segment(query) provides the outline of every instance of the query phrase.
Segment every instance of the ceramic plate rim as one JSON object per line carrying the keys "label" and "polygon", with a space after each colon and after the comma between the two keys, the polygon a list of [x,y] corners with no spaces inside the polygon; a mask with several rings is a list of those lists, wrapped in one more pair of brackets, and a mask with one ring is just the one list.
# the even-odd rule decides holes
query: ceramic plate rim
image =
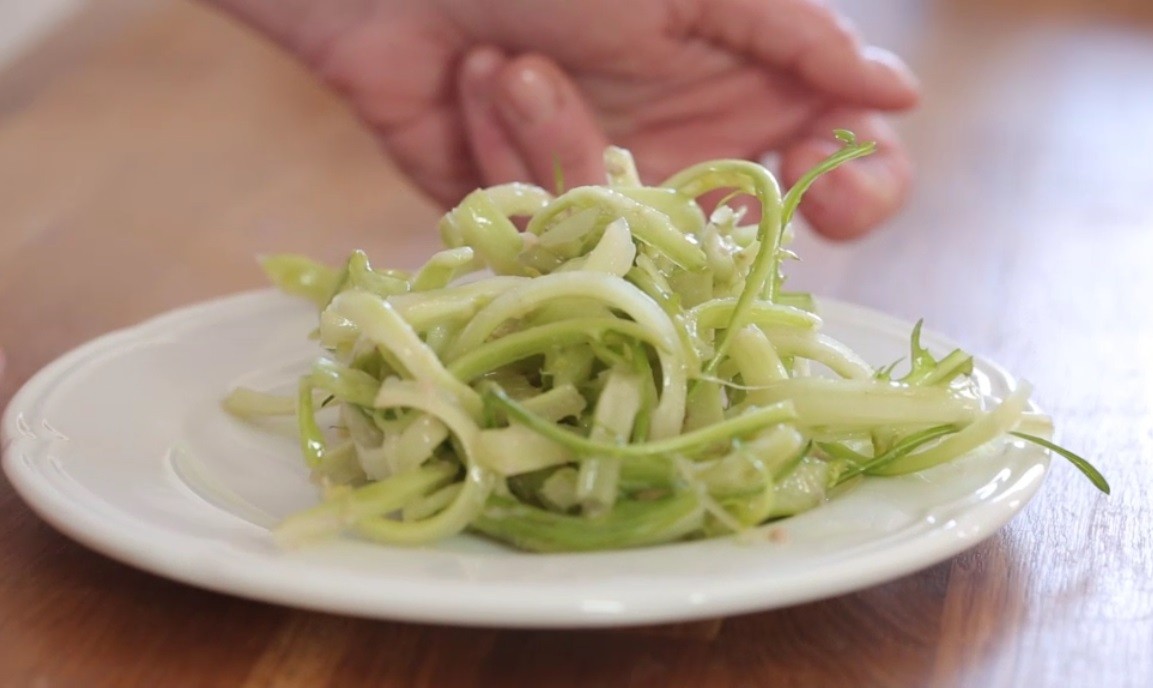
{"label": "ceramic plate rim", "polygon": [[[44,440],[30,441],[26,419],[51,396],[59,380],[105,353],[116,351],[158,329],[169,328],[175,334],[196,324],[198,318],[225,317],[230,310],[261,307],[268,299],[284,299],[269,289],[227,296],[179,308],[97,338],[71,350],[43,368],[13,396],[0,422],[0,437],[4,470],[16,491],[39,516],[62,533],[93,550],[130,566],[204,589],[294,607],[380,619],[497,627],[600,627],[683,621],[784,607],[859,590],[922,570],[968,549],[1000,529],[1032,499],[1048,473],[1049,454],[1033,449],[1032,469],[1013,484],[1017,500],[980,504],[980,508],[962,514],[970,517],[973,530],[967,538],[952,537],[929,527],[918,546],[903,541],[892,548],[869,551],[857,558],[854,575],[825,576],[819,583],[766,589],[763,580],[737,575],[720,574],[707,595],[658,585],[634,591],[623,608],[612,611],[588,605],[591,598],[567,597],[548,584],[522,591],[524,598],[513,606],[485,598],[483,593],[502,593],[501,586],[464,580],[450,593],[417,580],[403,580],[397,589],[364,597],[320,584],[332,570],[287,560],[272,550],[264,555],[238,558],[218,555],[210,541],[184,551],[173,551],[174,545],[156,546],[153,524],[134,522],[115,510],[93,516],[92,505],[78,502],[45,477],[45,467],[35,461],[35,450]],[[874,329],[897,329],[907,332],[911,324],[876,311],[833,299],[820,298],[821,313],[832,314],[842,322],[855,319]],[[520,557],[596,557],[622,561],[643,552],[572,555],[509,555]],[[979,365],[1011,386],[1016,380],[996,363],[978,357]],[[925,335],[950,344],[948,339],[927,331]]]}

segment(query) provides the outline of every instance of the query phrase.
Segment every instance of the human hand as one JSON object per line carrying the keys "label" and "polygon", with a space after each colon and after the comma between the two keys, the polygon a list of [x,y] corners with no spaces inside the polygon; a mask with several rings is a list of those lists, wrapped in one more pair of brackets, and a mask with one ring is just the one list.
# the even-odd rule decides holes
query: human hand
{"label": "human hand", "polygon": [[330,83],[343,92],[404,171],[436,200],[450,205],[473,188],[520,178],[551,186],[554,164],[560,163],[569,185],[603,182],[602,149],[609,142],[632,149],[646,181],[655,182],[692,162],[719,157],[753,158],[767,152],[780,153],[783,182],[788,185],[837,146],[830,133],[839,126],[880,144],[878,154],[843,167],[814,185],[801,209],[813,226],[831,237],[852,237],[867,230],[899,208],[911,180],[908,160],[878,111],[907,109],[916,102],[916,88],[904,67],[890,54],[864,47],[841,17],[815,0],[551,0],[338,0],[328,3],[261,0],[214,0],[249,20],[298,53]]}

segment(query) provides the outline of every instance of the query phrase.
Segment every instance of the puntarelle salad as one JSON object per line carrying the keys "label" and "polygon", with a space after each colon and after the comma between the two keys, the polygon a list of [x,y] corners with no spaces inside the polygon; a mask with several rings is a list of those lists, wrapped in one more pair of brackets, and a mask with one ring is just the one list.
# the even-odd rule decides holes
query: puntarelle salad
{"label": "puntarelle salad", "polygon": [[[372,268],[364,252],[354,252],[339,271],[292,254],[266,258],[262,266],[280,290],[311,299],[321,309],[315,337],[322,349],[291,399],[240,387],[225,399],[225,408],[244,419],[295,413],[303,457],[324,494],[321,503],[286,519],[274,532],[284,546],[350,533],[381,543],[416,546],[470,531],[534,552],[627,548],[752,531],[763,524],[808,510],[865,476],[894,476],[928,469],[1011,434],[1067,457],[1103,491],[1110,489],[1102,476],[1083,459],[1047,441],[1048,419],[1030,411],[1026,383],[1001,400],[984,399],[971,378],[972,358],[958,349],[937,358],[920,343],[920,323],[913,329],[908,362],[874,369],[843,343],[825,335],[809,295],[784,291],[782,270],[791,219],[804,192],[818,176],[874,148],[839,130],[841,148],[782,194],[772,174],[761,165],[736,159],[697,164],[654,187],[641,185],[631,154],[617,147],[606,150],[607,184],[552,192],[522,183],[474,191],[440,221],[444,247],[415,272]],[[763,211],[748,225],[729,202],[739,194],[755,195]],[[707,217],[695,199],[720,188],[733,193]]]}

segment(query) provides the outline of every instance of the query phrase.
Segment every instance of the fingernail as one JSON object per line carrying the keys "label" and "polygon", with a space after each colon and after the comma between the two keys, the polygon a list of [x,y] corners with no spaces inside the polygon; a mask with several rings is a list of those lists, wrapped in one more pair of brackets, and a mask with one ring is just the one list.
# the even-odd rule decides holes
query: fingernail
{"label": "fingernail", "polygon": [[891,76],[895,76],[903,88],[914,93],[919,89],[918,79],[906,63],[895,54],[883,48],[875,46],[866,46],[863,51],[865,59]]}
{"label": "fingernail", "polygon": [[487,78],[495,73],[500,61],[500,54],[493,48],[479,48],[467,53],[463,67],[464,71],[468,76],[478,78]]}
{"label": "fingernail", "polygon": [[504,84],[507,104],[502,110],[517,119],[523,124],[536,124],[549,120],[559,110],[559,93],[546,74],[539,69],[529,66],[524,66],[514,72]]}
{"label": "fingernail", "polygon": [[494,80],[502,65],[505,57],[497,50],[490,47],[482,47],[470,51],[465,56],[460,69],[460,75],[461,89],[465,97],[475,101],[487,103],[491,100]]}

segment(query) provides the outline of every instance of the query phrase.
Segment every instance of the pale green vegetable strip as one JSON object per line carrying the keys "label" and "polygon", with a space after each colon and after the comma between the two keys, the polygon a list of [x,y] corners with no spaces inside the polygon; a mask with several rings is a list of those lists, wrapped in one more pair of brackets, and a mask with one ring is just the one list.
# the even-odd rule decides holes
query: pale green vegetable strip
{"label": "pale green vegetable strip", "polygon": [[387,514],[402,507],[411,500],[443,484],[453,476],[456,468],[449,464],[439,463],[374,482],[356,489],[346,488],[340,496],[326,501],[305,511],[292,515],[276,528],[273,535],[279,544],[286,546],[299,546],[311,541],[331,536],[354,526],[366,518]]}
{"label": "pale green vegetable strip", "polygon": [[593,373],[593,367],[597,360],[597,353],[589,346],[572,345],[558,348],[546,352],[541,370],[541,375],[543,379],[551,380],[553,385],[566,386],[584,385]]}
{"label": "pale green vegetable strip", "polygon": [[327,358],[321,357],[314,362],[311,375],[313,387],[329,392],[341,401],[361,406],[372,406],[379,384],[377,379],[362,371],[346,367]]}
{"label": "pale green vegetable strip", "polygon": [[718,531],[730,533],[737,533],[743,529],[742,524],[730,514],[724,508],[709,492],[704,482],[697,479],[694,475],[694,465],[683,457],[673,457],[672,461],[683,481],[696,496],[708,515],[712,517],[712,521],[706,521],[705,528],[705,533],[714,533]]}
{"label": "pale green vegetable strip", "polygon": [[386,297],[407,292],[410,288],[407,280],[391,275],[380,273],[373,270],[365,253],[359,250],[353,252],[347,262],[347,288],[359,289],[382,297]]}
{"label": "pale green vegetable strip", "polygon": [[478,394],[447,371],[436,354],[424,344],[404,319],[399,316],[389,302],[366,292],[343,292],[334,299],[330,307],[354,322],[365,337],[382,349],[391,352],[413,378],[453,396],[470,414],[479,415],[482,404]]}
{"label": "pale green vegetable strip", "polygon": [[929,385],[947,383],[959,374],[968,374],[972,368],[972,356],[960,350],[955,350],[939,361],[933,366],[932,370],[901,381],[907,384],[914,384]]}
{"label": "pale green vegetable strip", "polygon": [[735,160],[696,165],[675,175],[663,184],[695,198],[717,188],[733,188],[755,195],[761,205],[761,217],[758,223],[758,241],[760,246],[716,352],[705,368],[705,373],[711,373],[726,355],[731,337],[749,322],[749,311],[759,298],[772,302],[776,295],[775,280],[780,258],[778,254],[783,227],[780,189],[775,179],[764,167],[751,162]]}
{"label": "pale green vegetable strip", "polygon": [[786,356],[798,356],[823,364],[842,377],[850,379],[867,379],[873,377],[874,369],[849,348],[840,342],[824,334],[808,331],[798,331],[794,329],[770,328],[767,333],[770,340],[779,353]]}
{"label": "pale green vegetable strip", "polygon": [[367,477],[359,463],[357,450],[353,442],[347,439],[339,442],[326,450],[323,464],[314,473],[324,485],[338,485],[342,486],[354,483],[360,484]]}
{"label": "pale green vegetable strip", "polygon": [[[706,226],[706,219],[699,205],[694,198],[674,189],[657,187],[639,187],[614,188],[615,192],[654,209],[667,216],[676,228],[684,234],[696,234]],[[687,270],[693,268],[685,266]]]}
{"label": "pale green vegetable strip", "polygon": [[[574,254],[578,246],[596,227],[601,214],[597,208],[589,207],[575,212],[551,226],[537,237],[535,244],[543,248],[561,252],[567,255],[571,250]],[[531,241],[530,237],[538,235],[531,232],[525,237],[526,243]]]}
{"label": "pale green vegetable strip", "polygon": [[[820,327],[821,321],[818,316],[795,307],[776,304],[761,301],[755,303],[750,307],[747,315],[748,323],[767,327],[781,326],[813,330]],[[690,310],[687,315],[700,328],[717,328],[728,327],[737,304],[737,298],[716,298]]]}
{"label": "pale green vegetable strip", "polygon": [[447,356],[450,361],[481,344],[505,321],[522,316],[547,301],[566,298],[589,298],[598,300],[623,311],[658,337],[658,353],[661,363],[662,384],[660,400],[653,416],[651,430],[653,437],[669,437],[678,433],[683,421],[687,379],[687,372],[683,357],[674,356],[679,344],[674,326],[657,304],[631,284],[614,276],[595,273],[578,272],[546,275],[535,279],[528,285],[513,288],[497,297],[470,321]]}
{"label": "pale green vegetable strip", "polygon": [[759,493],[773,486],[775,472],[803,448],[806,439],[794,428],[786,424],[769,429],[764,435],[741,445],[720,459],[703,467],[696,476],[707,486],[710,493],[719,498]]}
{"label": "pale green vegetable strip", "polygon": [[891,446],[882,453],[871,457],[854,452],[846,446],[834,443],[824,444],[817,443],[821,449],[829,453],[838,459],[848,462],[848,467],[838,472],[835,482],[838,485],[864,473],[874,473],[879,469],[906,456],[916,450],[947,435],[957,433],[960,428],[956,425],[939,425],[901,437],[893,442]]}
{"label": "pale green vegetable strip", "polygon": [[638,267],[634,267],[624,277],[657,303],[669,318],[676,332],[687,367],[691,370],[697,370],[701,364],[697,346],[704,347],[689,331],[686,315],[678,301],[672,294],[669,285],[662,279],[655,279],[645,270],[638,266],[646,261],[647,256],[637,255]]}
{"label": "pale green vegetable strip", "polygon": [[603,338],[607,333],[614,332],[658,347],[661,342],[654,337],[651,331],[634,322],[615,318],[578,318],[538,326],[524,330],[487,342],[456,359],[448,366],[448,370],[462,381],[469,381],[486,372],[509,364],[530,356],[537,355],[557,348]]}
{"label": "pale green vegetable strip", "polygon": [[235,416],[247,419],[251,419],[268,416],[290,416],[296,413],[297,401],[295,397],[265,393],[245,387],[236,387],[224,399],[222,403],[224,409]]}
{"label": "pale green vegetable strip", "polygon": [[485,188],[484,192],[497,210],[506,217],[519,216],[531,216],[544,209],[554,199],[551,193],[536,185],[517,182],[513,182]]}
{"label": "pale green vegetable strip", "polygon": [[848,429],[857,429],[880,425],[935,425],[947,423],[967,423],[978,417],[979,407],[975,400],[959,399],[947,390],[935,387],[913,388],[870,380],[834,380],[814,377],[810,378],[792,378],[761,389],[762,398],[767,401],[791,403],[796,409],[799,424],[807,427],[830,426]]}
{"label": "pale green vegetable strip", "polygon": [[495,485],[495,473],[475,463],[474,457],[476,437],[479,429],[471,418],[460,408],[443,397],[428,394],[424,386],[411,382],[392,382],[382,386],[376,401],[377,408],[409,408],[423,411],[439,419],[453,434],[462,451],[465,468],[463,487],[449,506],[427,519],[409,522],[399,522],[380,517],[358,522],[355,527],[360,534],[368,538],[392,544],[413,545],[439,540],[463,531],[479,514]]}
{"label": "pale green vegetable strip", "polygon": [[1111,488],[1106,478],[1090,463],[1078,455],[1054,443],[1049,439],[1018,431],[1012,431],[1011,435],[1037,445],[1057,454],[1068,461],[1088,478],[1093,485],[1106,495],[1111,494]]}
{"label": "pale green vegetable strip", "polygon": [[466,321],[500,294],[516,286],[526,284],[529,279],[521,277],[498,276],[463,285],[447,287],[436,292],[413,293],[391,297],[388,301],[401,317],[417,332],[422,332],[447,321]]}
{"label": "pale green vegetable strip", "polygon": [[683,431],[687,432],[711,426],[724,420],[725,416],[725,391],[719,381],[707,379],[697,379],[688,395],[686,405],[686,418],[683,427]]}
{"label": "pale green vegetable strip", "polygon": [[776,484],[774,491],[773,502],[770,517],[790,516],[816,507],[825,500],[829,471],[828,464],[817,459],[805,457],[795,469]]}
{"label": "pale green vegetable strip", "polygon": [[[595,442],[623,443],[629,440],[636,418],[642,407],[642,380],[634,373],[616,367],[610,373],[604,388],[600,393],[593,417],[593,425],[588,438]],[[584,514],[594,518],[602,516],[612,508],[617,496],[621,458],[614,456],[594,456],[587,459],[580,464],[576,493]]]}
{"label": "pale green vegetable strip", "polygon": [[379,447],[383,440],[383,433],[369,417],[369,411],[356,406],[345,403],[340,405],[340,413],[341,421],[348,432],[351,439],[357,444],[364,447]]}
{"label": "pale green vegetable strip", "polygon": [[541,499],[554,510],[563,512],[573,508],[578,504],[576,489],[578,478],[578,471],[570,467],[563,467],[556,470],[544,481],[539,492]]}
{"label": "pale green vegetable strip", "polygon": [[602,519],[590,519],[553,513],[510,500],[495,497],[472,526],[475,530],[507,541],[521,548],[542,552],[589,551],[647,546],[677,540],[700,528],[705,512],[696,496],[690,493],[681,493],[651,501],[622,501]]}
{"label": "pale green vegetable strip", "polygon": [[484,190],[478,190],[468,195],[445,219],[451,226],[449,233],[456,241],[449,245],[454,248],[463,245],[471,247],[482,260],[498,274],[507,275],[518,275],[524,272],[517,258],[523,248],[523,241],[515,226],[493,201]]}
{"label": "pale green vegetable strip", "polygon": [[626,458],[679,453],[689,454],[706,447],[783,422],[795,421],[797,416],[793,406],[788,402],[751,410],[743,414],[708,427],[669,438],[639,443],[620,445],[593,441],[585,437],[574,434],[527,412],[521,405],[509,398],[499,390],[489,389],[486,396],[520,422],[534,430],[583,454],[600,454]]}
{"label": "pale green vegetable strip", "polygon": [[337,354],[348,353],[357,342],[359,335],[359,330],[350,320],[326,308],[320,313],[317,333],[319,342],[322,347]]}
{"label": "pale green vegetable strip", "polygon": [[520,402],[527,411],[555,423],[566,418],[578,416],[587,406],[586,400],[574,386],[570,384],[556,386],[550,390]]}
{"label": "pale green vegetable strip", "polygon": [[876,475],[896,475],[923,470],[966,453],[1014,429],[1022,414],[1027,408],[1031,386],[1024,382],[992,411],[982,415],[963,429],[929,448],[913,453],[873,471]]}
{"label": "pale green vegetable strip", "polygon": [[673,224],[669,217],[655,209],[633,200],[620,192],[598,187],[579,187],[560,196],[543,211],[534,216],[527,226],[527,232],[539,235],[561,213],[574,209],[598,208],[601,217],[606,224],[614,219],[623,218],[627,221],[635,238],[663,254],[679,266],[688,270],[696,270],[705,267],[705,258],[703,252],[695,243]]}
{"label": "pale green vegetable strip", "polygon": [[[727,243],[731,241],[720,235],[714,226],[709,225],[702,240],[702,245],[708,261],[709,277],[713,282],[727,285],[738,277],[737,265],[732,247]],[[744,274],[740,274],[741,280]]]}
{"label": "pale green vegetable strip", "polygon": [[432,415],[422,414],[411,421],[400,434],[393,434],[385,438],[383,448],[392,471],[395,474],[411,470],[425,462],[433,452],[448,436],[448,428],[438,419]]}
{"label": "pale green vegetable strip", "polygon": [[659,306],[632,285],[617,277],[605,274],[577,272],[545,275],[501,293],[472,318],[448,355],[455,359],[482,343],[505,321],[523,316],[547,302],[567,298],[585,298],[597,300],[624,311],[640,325],[652,331],[659,343],[657,347],[667,352],[676,352],[678,344],[673,326]]}
{"label": "pale green vegetable strip", "polygon": [[282,254],[259,258],[263,270],[272,283],[283,292],[308,299],[321,308],[325,306],[337,288],[340,278],[339,272],[306,257],[292,254]]}
{"label": "pale green vegetable strip", "polygon": [[442,289],[463,274],[479,269],[479,263],[476,259],[475,253],[471,247],[464,246],[443,250],[433,255],[418,272],[413,279],[412,292],[424,292],[437,289]]}
{"label": "pale green vegetable strip", "polygon": [[627,221],[621,218],[609,223],[596,247],[588,254],[582,269],[594,272],[600,272],[622,277],[631,269],[636,255],[636,247],[633,243],[632,236]]}
{"label": "pale green vegetable strip", "polygon": [[749,403],[757,405],[771,402],[769,396],[760,389],[789,378],[788,372],[773,344],[760,328],[753,326],[745,326],[734,337],[730,352],[733,360],[741,372],[744,385],[749,389],[747,396]]}
{"label": "pale green vegetable strip", "polygon": [[604,163],[609,184],[618,190],[622,187],[642,187],[641,181],[631,152],[626,149],[615,146],[608,146],[604,154]]}
{"label": "pale green vegetable strip", "polygon": [[476,448],[476,457],[478,462],[499,474],[506,476],[516,475],[571,462],[575,460],[574,454],[566,447],[523,426],[515,425],[507,427],[480,431],[477,437]]}
{"label": "pale green vegetable strip", "polygon": [[324,463],[327,443],[316,421],[313,398],[313,385],[308,377],[302,377],[299,383],[296,407],[300,446],[307,466],[314,470],[320,470]]}
{"label": "pale green vegetable strip", "polygon": [[403,509],[401,519],[407,522],[427,519],[448,506],[458,497],[463,487],[463,483],[452,483],[441,488],[425,497],[410,501]]}

